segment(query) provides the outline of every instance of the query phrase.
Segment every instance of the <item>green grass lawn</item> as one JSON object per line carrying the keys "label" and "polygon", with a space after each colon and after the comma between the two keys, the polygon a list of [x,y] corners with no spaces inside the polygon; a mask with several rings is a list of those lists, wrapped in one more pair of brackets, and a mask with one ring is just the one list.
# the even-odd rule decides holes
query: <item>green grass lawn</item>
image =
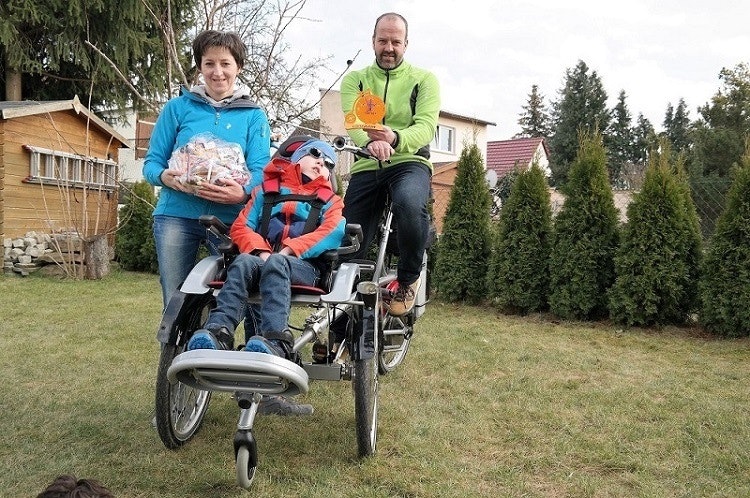
{"label": "green grass lawn", "polygon": [[306,418],[258,417],[255,428],[260,460],[254,487],[249,494],[235,484],[232,444],[239,409],[228,394],[215,393],[201,432],[180,451],[165,450],[151,424],[158,345],[154,336],[160,317],[160,291],[156,276],[116,272],[101,281],[72,281],[40,276],[0,278],[0,363],[3,372],[0,387],[0,497],[33,497],[62,472],[99,480],[120,497],[475,497],[750,497],[750,341],[709,339],[692,329],[624,330],[605,324],[555,322],[544,316],[508,317],[488,308],[431,303],[419,324],[405,365],[381,379],[378,454],[364,461],[357,460],[351,383],[314,382],[304,400],[315,405],[315,415]]}

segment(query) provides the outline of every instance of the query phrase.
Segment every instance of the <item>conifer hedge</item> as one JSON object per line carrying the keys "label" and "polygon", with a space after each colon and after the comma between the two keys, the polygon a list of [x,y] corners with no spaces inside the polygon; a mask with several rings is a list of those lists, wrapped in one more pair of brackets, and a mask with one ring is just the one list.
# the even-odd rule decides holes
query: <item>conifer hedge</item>
{"label": "conifer hedge", "polygon": [[126,270],[151,272],[156,273],[158,270],[158,266],[153,236],[153,222],[152,213],[156,200],[153,187],[144,180],[135,183],[127,194],[127,198],[124,206],[120,208],[119,215],[120,220],[115,245],[115,255],[122,268]]}
{"label": "conifer hedge", "polygon": [[549,271],[550,241],[552,234],[552,220],[550,199],[547,181],[541,168],[536,163],[527,171],[519,173],[502,210],[493,247],[487,282],[488,295],[502,308],[507,311],[524,314],[533,311],[543,311],[547,306],[549,287]]}
{"label": "conifer hedge", "polygon": [[725,337],[746,337],[750,335],[750,147],[748,147],[742,159],[741,165],[734,173],[725,209],[717,220],[716,230],[706,252],[700,289],[701,303],[700,321],[707,331]]}
{"label": "conifer hedge", "polygon": [[616,322],[629,325],[643,326],[675,324],[683,324],[696,309],[701,247],[701,237],[698,217],[691,197],[681,160],[673,161],[668,143],[662,141],[659,152],[652,151],[642,189],[634,198],[627,210],[628,220],[623,232],[623,239],[615,260],[617,278],[610,292],[610,316]]}
{"label": "conifer hedge", "polygon": [[432,283],[440,297],[448,301],[463,301],[475,303],[486,298],[485,286],[490,246],[490,193],[485,178],[484,161],[476,143],[464,146],[457,167],[457,175],[451,193],[443,224],[443,232],[438,241]]}
{"label": "conifer hedge", "polygon": [[607,291],[615,280],[614,257],[619,241],[618,212],[614,204],[613,195],[607,175],[605,151],[600,133],[580,135],[578,155],[570,168],[565,188],[566,200],[554,222],[553,239],[550,261],[550,310],[559,317],[569,319],[598,319],[608,316]]}

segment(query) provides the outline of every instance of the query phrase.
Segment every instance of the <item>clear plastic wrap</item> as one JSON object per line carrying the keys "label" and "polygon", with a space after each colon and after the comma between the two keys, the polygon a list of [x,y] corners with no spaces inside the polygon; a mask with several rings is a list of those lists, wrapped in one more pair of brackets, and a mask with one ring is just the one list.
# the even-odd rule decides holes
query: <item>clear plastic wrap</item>
{"label": "clear plastic wrap", "polygon": [[235,143],[228,142],[210,133],[202,133],[194,136],[188,143],[174,151],[168,162],[168,167],[181,173],[180,180],[184,185],[193,187],[197,190],[201,184],[208,182],[214,184],[220,179],[231,178],[243,186],[249,181],[250,176],[241,147]]}

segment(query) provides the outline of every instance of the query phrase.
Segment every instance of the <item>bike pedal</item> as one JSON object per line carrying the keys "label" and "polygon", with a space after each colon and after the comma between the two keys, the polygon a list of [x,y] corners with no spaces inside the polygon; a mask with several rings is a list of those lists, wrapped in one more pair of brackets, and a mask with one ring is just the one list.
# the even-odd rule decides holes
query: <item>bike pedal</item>
{"label": "bike pedal", "polygon": [[328,349],[327,345],[319,342],[315,342],[312,347],[312,357],[313,363],[320,364],[328,363],[330,355]]}
{"label": "bike pedal", "polygon": [[350,357],[349,353],[348,348],[344,342],[337,348],[335,348],[335,355],[334,362],[340,365],[344,365],[349,361]]}

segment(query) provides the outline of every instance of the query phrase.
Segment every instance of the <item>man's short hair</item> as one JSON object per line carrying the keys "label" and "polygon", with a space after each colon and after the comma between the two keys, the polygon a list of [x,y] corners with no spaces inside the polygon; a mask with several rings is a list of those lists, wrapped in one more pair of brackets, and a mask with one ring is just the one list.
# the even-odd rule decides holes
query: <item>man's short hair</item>
{"label": "man's short hair", "polygon": [[399,19],[404,22],[405,30],[405,40],[408,40],[408,23],[406,19],[401,15],[397,13],[393,12],[388,12],[379,16],[376,20],[373,33],[373,37],[375,37],[375,33],[377,28],[378,23],[383,19]]}

